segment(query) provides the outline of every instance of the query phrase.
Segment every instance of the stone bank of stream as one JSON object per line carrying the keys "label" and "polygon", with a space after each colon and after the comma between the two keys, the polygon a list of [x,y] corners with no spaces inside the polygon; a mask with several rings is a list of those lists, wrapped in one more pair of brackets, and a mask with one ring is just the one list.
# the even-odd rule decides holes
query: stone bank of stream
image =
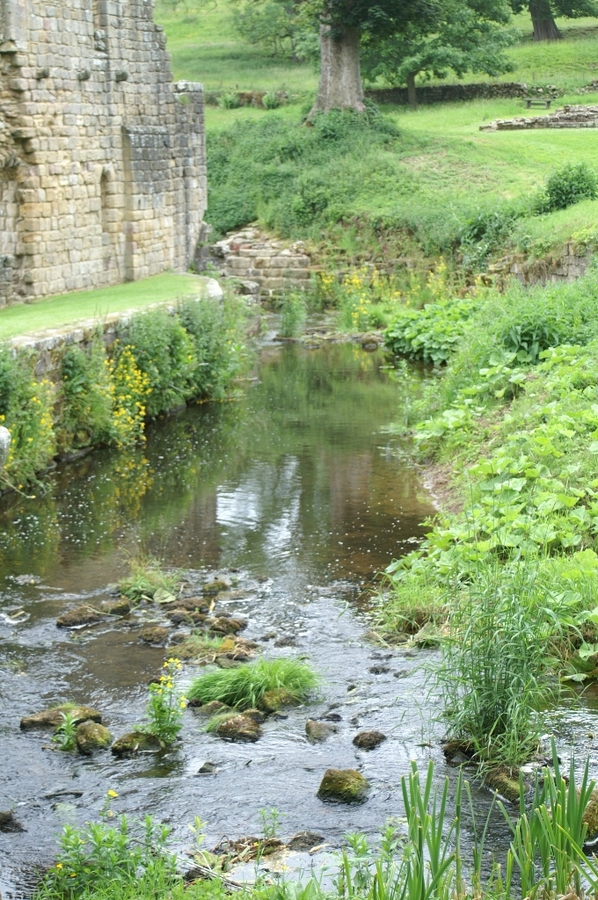
{"label": "stone bank of stream", "polygon": [[[380,648],[365,639],[368,623],[360,605],[360,592],[373,575],[422,536],[422,520],[432,512],[432,504],[386,428],[401,414],[402,386],[389,378],[382,352],[367,353],[352,344],[315,349],[265,348],[256,383],[238,402],[194,407],[149,429],[147,446],[124,452],[102,451],[54,472],[48,494],[34,501],[11,495],[0,508],[0,746],[0,809],[11,809],[25,830],[0,834],[0,891],[4,900],[26,895],[36,867],[51,863],[62,824],[95,818],[110,788],[118,793],[113,809],[133,815],[152,814],[171,825],[178,846],[190,844],[189,825],[197,815],[206,821],[206,846],[262,830],[260,810],[276,808],[283,839],[309,828],[337,847],[346,831],[376,832],[387,818],[401,814],[400,781],[412,758],[442,760],[430,723],[437,709],[428,709],[418,651]],[[249,620],[242,637],[257,641],[266,657],[295,655],[307,658],[325,680],[319,700],[266,721],[263,736],[256,744],[229,744],[204,731],[205,721],[195,710],[186,710],[180,749],[118,761],[108,751],[85,758],[49,749],[47,734],[19,731],[20,717],[66,699],[98,708],[116,737],[143,718],[149,680],[159,672],[166,650],[140,642],[141,628],[163,617],[151,607],[142,607],[135,615],[72,631],[56,628],[56,617],[82,603],[100,604],[111,597],[110,585],[127,572],[127,558],[141,548],[184,570],[198,583],[218,577],[234,580],[234,590],[217,598],[218,608]],[[358,768],[373,785],[366,803],[348,806],[323,803],[315,795],[325,769]],[[324,744],[310,744],[304,731],[307,718],[330,720],[338,729]],[[373,751],[359,750],[351,743],[358,730],[381,730],[388,738]],[[214,764],[215,773],[198,774],[205,761]],[[189,666],[182,673],[187,680],[198,671]]]}

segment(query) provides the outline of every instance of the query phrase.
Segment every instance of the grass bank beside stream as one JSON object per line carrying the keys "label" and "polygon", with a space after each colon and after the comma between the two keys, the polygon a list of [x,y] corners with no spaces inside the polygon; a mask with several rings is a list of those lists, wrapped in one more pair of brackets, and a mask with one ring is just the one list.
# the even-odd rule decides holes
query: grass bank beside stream
{"label": "grass bank beside stream", "polygon": [[488,290],[464,300],[446,299],[418,310],[402,310],[386,332],[389,345],[406,356],[449,361],[445,368],[436,370],[399,429],[410,433],[420,462],[450,468],[456,512],[440,511],[421,547],[388,567],[388,591],[379,604],[379,619],[386,631],[443,635],[444,660],[436,681],[446,701],[449,734],[467,744],[475,757],[514,765],[531,756],[542,728],[540,710],[559,693],[559,679],[583,684],[598,675],[598,561],[596,538],[598,531],[598,274],[595,268],[575,284],[525,289],[513,284],[504,294]]}

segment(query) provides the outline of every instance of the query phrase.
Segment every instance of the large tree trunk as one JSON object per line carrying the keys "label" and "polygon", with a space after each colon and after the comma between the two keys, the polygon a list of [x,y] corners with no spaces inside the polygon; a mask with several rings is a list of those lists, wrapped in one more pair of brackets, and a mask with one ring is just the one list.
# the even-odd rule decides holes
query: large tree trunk
{"label": "large tree trunk", "polygon": [[409,73],[407,76],[407,82],[408,102],[411,109],[418,109],[418,102],[416,86],[415,81],[415,73]]}
{"label": "large tree trunk", "polygon": [[360,112],[365,111],[363,90],[360,71],[360,34],[357,28],[350,26],[341,26],[333,30],[330,26],[320,25],[320,36],[321,65],[319,86],[316,101],[310,113],[309,119],[319,112],[326,113],[333,109],[353,109]]}
{"label": "large tree trunk", "polygon": [[529,9],[533,25],[534,41],[543,41],[560,40],[562,36],[557,26],[552,13],[549,0],[529,0]]}

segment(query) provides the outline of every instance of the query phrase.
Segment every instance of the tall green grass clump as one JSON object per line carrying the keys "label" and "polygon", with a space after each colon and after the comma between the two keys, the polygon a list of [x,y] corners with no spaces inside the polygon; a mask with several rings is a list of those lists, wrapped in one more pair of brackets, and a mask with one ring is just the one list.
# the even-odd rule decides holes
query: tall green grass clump
{"label": "tall green grass clump", "polygon": [[159,560],[154,557],[144,554],[140,554],[129,561],[130,574],[119,582],[118,587],[121,594],[135,603],[145,600],[163,602],[168,598],[172,601],[180,591],[181,585],[181,577],[179,572],[167,571]]}
{"label": "tall green grass clump", "polygon": [[320,683],[319,677],[308,665],[297,660],[281,658],[273,660],[261,659],[253,663],[243,665],[233,669],[223,669],[204,674],[193,681],[187,693],[189,700],[202,704],[217,700],[231,707],[243,710],[259,706],[264,695],[267,691],[282,690],[291,699],[298,701],[305,700]]}
{"label": "tall green grass clump", "polygon": [[505,568],[480,566],[477,577],[459,592],[448,613],[448,635],[442,642],[442,662],[433,675],[433,681],[443,700],[443,715],[449,728],[449,737],[462,741],[478,762],[516,766],[530,759],[537,749],[542,728],[539,713],[556,694],[559,685],[554,672],[556,667],[555,652],[562,630],[559,618],[559,609],[562,599],[546,592],[547,584],[536,566],[519,564]]}

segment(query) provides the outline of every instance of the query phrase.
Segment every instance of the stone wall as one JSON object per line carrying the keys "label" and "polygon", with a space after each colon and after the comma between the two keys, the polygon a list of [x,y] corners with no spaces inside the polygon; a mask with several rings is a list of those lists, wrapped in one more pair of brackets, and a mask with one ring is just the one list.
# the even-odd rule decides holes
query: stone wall
{"label": "stone wall", "polygon": [[279,295],[285,291],[293,288],[306,290],[309,285],[311,260],[302,241],[291,242],[269,238],[254,228],[248,228],[243,231],[228,235],[225,239],[210,246],[211,258],[223,276],[239,279],[244,293],[267,297]]}
{"label": "stone wall", "polygon": [[[485,82],[481,83],[467,83],[417,86],[417,98],[419,103],[424,104],[463,101],[478,99],[519,98],[534,96],[550,99],[562,95],[562,91],[551,85],[543,87],[529,85],[517,82]],[[369,89],[365,91],[366,97],[378,104],[388,104],[407,105],[409,101],[407,88],[394,87],[392,88]]]}
{"label": "stone wall", "polygon": [[480,126],[480,131],[499,131],[544,129],[551,128],[555,129],[588,128],[598,128],[598,106],[567,105],[546,115],[518,117],[506,120],[498,119],[487,125]]}
{"label": "stone wall", "polygon": [[593,252],[577,245],[574,241],[566,244],[562,253],[535,259],[526,257],[522,254],[507,256],[488,267],[488,272],[499,284],[512,275],[525,285],[566,282],[572,283],[585,274],[593,257]]}
{"label": "stone wall", "polygon": [[0,304],[61,292],[93,288],[152,275],[168,269],[185,270],[192,258],[206,203],[205,146],[202,85],[172,82],[162,29],[153,23],[153,0],[70,0],[53,4],[47,0],[0,0]]}

